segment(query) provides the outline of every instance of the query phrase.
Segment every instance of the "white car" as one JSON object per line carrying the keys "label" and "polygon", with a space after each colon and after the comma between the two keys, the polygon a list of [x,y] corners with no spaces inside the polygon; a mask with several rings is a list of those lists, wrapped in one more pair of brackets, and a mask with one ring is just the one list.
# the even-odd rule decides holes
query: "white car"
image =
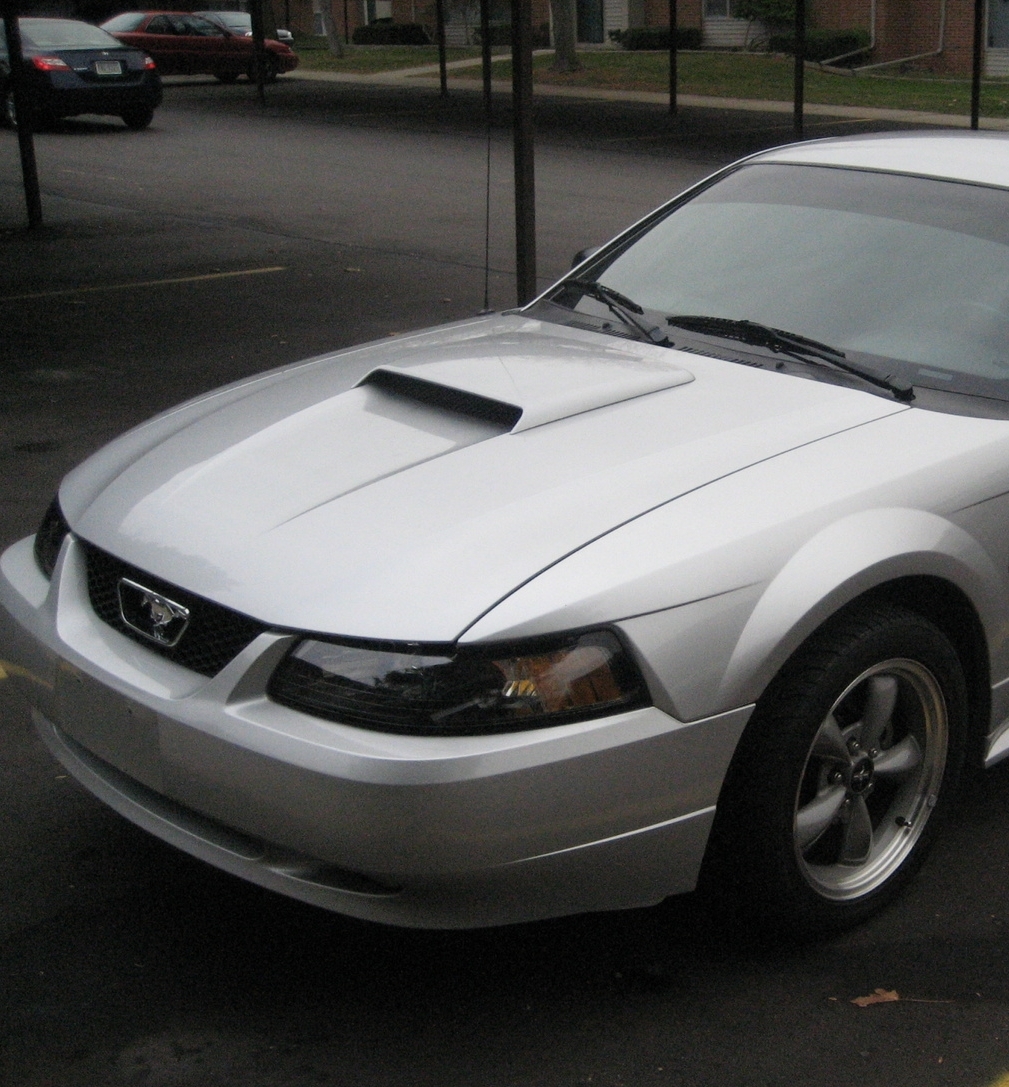
{"label": "white car", "polygon": [[97,797],[151,833],[233,874],[334,911],[401,925],[459,928],[650,904],[700,886],[750,922],[795,932],[829,932],[857,922],[889,900],[914,872],[947,813],[964,761],[994,763],[1009,751],[1009,146],[1007,137],[932,133],[831,140],[777,148],[726,168],[629,229],[527,307],[314,358],[207,394],[128,432],[67,475],[37,535],[12,545],[0,558],[0,651],[7,674],[21,677],[36,730],[64,767]]}

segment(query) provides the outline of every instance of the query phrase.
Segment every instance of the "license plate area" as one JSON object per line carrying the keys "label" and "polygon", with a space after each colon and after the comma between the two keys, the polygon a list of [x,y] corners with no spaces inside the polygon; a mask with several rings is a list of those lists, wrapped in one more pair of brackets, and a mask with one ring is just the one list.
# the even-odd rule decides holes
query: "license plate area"
{"label": "license plate area", "polygon": [[94,62],[94,70],[96,75],[103,76],[121,76],[123,72],[122,62],[117,60],[99,60]]}

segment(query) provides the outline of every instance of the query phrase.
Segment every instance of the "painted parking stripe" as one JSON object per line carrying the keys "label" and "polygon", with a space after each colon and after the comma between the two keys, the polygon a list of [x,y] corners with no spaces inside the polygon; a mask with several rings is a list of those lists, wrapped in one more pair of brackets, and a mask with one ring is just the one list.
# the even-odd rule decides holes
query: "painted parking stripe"
{"label": "painted parking stripe", "polygon": [[183,277],[178,277],[155,280],[72,288],[50,291],[13,295],[0,297],[0,302],[20,301],[86,293],[123,290],[208,281],[227,278],[275,273],[286,270],[286,266],[267,267]]}

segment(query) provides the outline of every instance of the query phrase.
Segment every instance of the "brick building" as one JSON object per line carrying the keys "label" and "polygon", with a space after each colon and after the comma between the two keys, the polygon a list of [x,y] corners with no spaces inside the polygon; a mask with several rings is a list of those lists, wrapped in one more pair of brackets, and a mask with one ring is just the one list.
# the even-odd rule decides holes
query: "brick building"
{"label": "brick building", "polygon": [[[880,63],[905,59],[941,74],[968,76],[972,59],[974,0],[807,0],[809,26],[826,29],[865,29],[874,44],[864,63]],[[341,31],[383,18],[434,26],[434,0],[273,0],[279,18],[286,18],[292,29],[304,32],[320,32],[319,4],[330,2],[335,23]],[[576,0],[579,40],[587,44],[608,42],[610,31],[634,26],[668,26],[668,0]],[[734,0],[677,0],[678,25],[701,28],[706,48],[746,48],[764,37],[763,29],[733,15]],[[988,75],[1009,75],[1009,0],[985,0],[985,68]],[[472,43],[479,21],[479,0],[446,0],[448,43],[461,45]],[[550,26],[549,0],[532,0],[534,26]],[[493,21],[504,25],[510,21],[510,0],[491,0]]]}

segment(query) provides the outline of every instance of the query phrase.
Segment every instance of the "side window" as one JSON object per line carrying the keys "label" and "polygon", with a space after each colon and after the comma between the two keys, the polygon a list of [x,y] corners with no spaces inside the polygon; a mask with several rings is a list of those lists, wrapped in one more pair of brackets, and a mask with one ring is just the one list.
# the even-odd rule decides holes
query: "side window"
{"label": "side window", "polygon": [[185,32],[192,35],[211,37],[223,36],[223,32],[220,27],[206,19],[194,16],[183,16],[182,18],[186,24],[187,28]]}
{"label": "side window", "polygon": [[171,34],[175,32],[167,16],[161,15],[151,19],[146,28],[146,32],[152,34]]}

